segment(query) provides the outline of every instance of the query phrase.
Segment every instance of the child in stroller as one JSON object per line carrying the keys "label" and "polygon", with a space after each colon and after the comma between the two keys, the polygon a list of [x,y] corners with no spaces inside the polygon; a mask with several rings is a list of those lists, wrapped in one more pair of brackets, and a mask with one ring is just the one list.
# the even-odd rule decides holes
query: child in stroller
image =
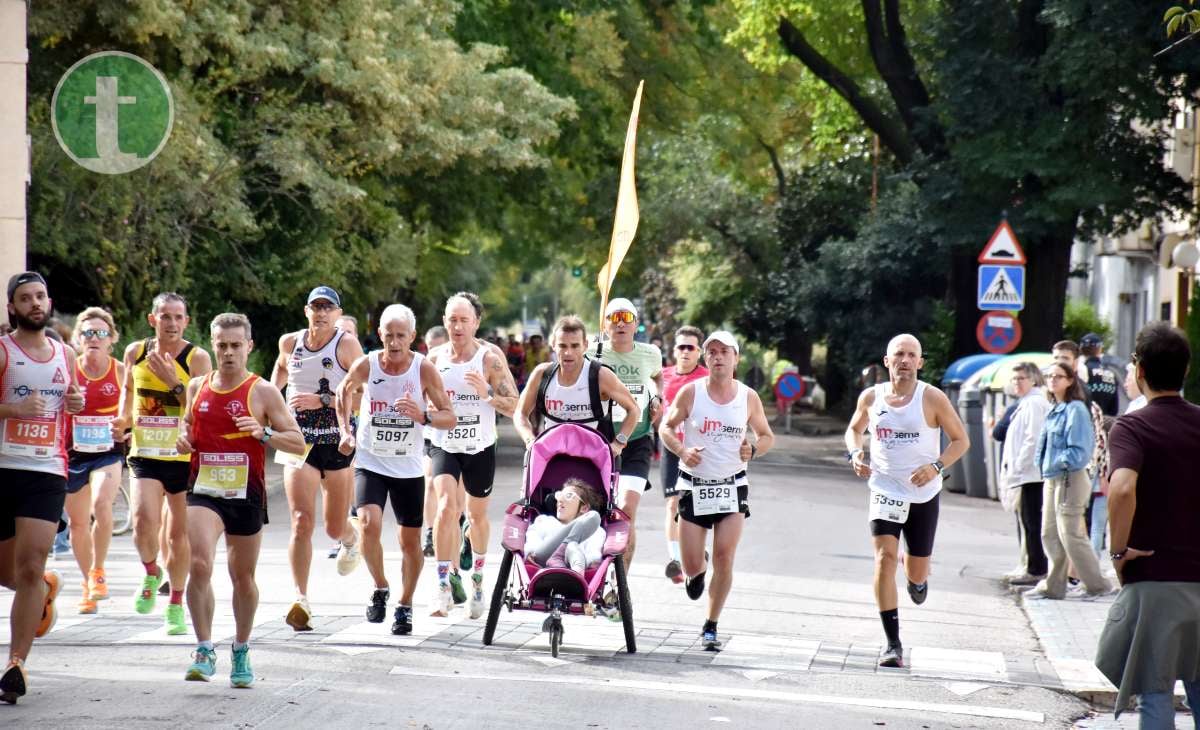
{"label": "child in stroller", "polygon": [[539,515],[532,523],[526,535],[525,552],[538,564],[547,567],[568,567],[582,576],[587,567],[598,564],[601,560],[606,534],[601,528],[601,512],[605,506],[605,499],[597,489],[578,478],[573,477],[566,480],[560,490],[555,492],[556,508],[555,515]]}

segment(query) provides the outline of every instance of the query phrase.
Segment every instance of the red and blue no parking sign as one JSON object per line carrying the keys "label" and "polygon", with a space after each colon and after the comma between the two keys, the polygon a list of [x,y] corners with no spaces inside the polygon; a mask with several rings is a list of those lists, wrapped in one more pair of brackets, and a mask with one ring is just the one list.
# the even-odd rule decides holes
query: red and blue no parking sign
{"label": "red and blue no parking sign", "polygon": [[981,317],[976,330],[977,340],[986,352],[997,354],[1006,354],[1012,352],[1017,346],[1021,340],[1022,330],[1019,320],[1009,312],[988,312]]}
{"label": "red and blue no parking sign", "polygon": [[796,372],[785,372],[779,376],[774,387],[774,391],[777,401],[784,402],[790,402],[804,396],[806,388],[804,381]]}

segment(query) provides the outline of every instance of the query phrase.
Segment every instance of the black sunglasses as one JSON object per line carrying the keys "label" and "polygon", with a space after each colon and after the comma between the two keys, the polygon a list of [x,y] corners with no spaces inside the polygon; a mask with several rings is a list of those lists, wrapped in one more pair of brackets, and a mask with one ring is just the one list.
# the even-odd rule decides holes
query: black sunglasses
{"label": "black sunglasses", "polygon": [[675,349],[688,352],[698,349],[697,346],[689,344],[676,344]]}

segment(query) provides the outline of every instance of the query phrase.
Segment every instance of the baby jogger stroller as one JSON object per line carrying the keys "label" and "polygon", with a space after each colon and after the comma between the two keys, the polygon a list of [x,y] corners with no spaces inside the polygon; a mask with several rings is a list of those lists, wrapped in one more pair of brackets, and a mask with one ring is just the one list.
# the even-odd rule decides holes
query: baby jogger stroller
{"label": "baby jogger stroller", "polygon": [[[526,457],[522,498],[507,509],[502,534],[503,557],[491,599],[483,636],[483,645],[492,645],[501,608],[549,612],[543,628],[549,633],[552,655],[557,658],[563,635],[562,614],[602,615],[622,622],[627,653],[636,652],[633,614],[626,572],[621,556],[626,547],[630,525],[626,515],[614,507],[616,475],[610,445],[599,432],[584,426],[566,423],[550,427],[535,440]],[[587,566],[582,575],[566,567],[542,567],[525,552],[526,533],[537,515],[555,515],[556,493],[572,476],[592,485],[604,495],[606,502],[600,521],[605,537],[601,560],[595,565]]]}

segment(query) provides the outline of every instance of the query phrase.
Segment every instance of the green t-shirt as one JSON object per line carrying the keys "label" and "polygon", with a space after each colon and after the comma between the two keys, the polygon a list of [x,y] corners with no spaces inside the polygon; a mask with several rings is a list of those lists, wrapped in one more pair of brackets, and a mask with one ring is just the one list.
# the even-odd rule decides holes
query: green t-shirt
{"label": "green t-shirt", "polygon": [[[653,381],[654,377],[661,373],[662,363],[662,354],[657,346],[635,341],[633,350],[627,353],[619,353],[611,348],[611,343],[606,340],[599,361],[613,368],[618,377],[629,389],[642,411],[642,419],[631,435],[630,440],[636,439],[648,434],[651,428],[649,402],[651,396],[657,394]],[[613,403],[612,416],[614,429],[619,431],[626,412],[618,405]],[[594,344],[588,354],[591,358],[596,359],[596,347]]]}

